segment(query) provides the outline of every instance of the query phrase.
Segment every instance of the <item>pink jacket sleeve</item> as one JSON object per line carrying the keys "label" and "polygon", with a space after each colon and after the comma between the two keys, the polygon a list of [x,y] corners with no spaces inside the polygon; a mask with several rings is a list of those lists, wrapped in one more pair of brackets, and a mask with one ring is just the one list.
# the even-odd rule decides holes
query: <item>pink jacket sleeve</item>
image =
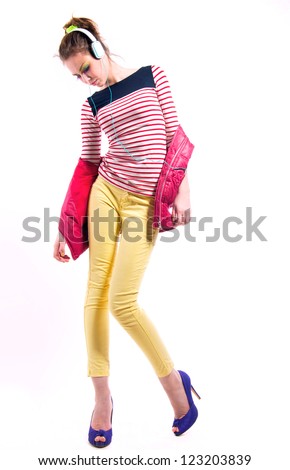
{"label": "pink jacket sleeve", "polygon": [[77,164],[70,182],[67,191],[61,210],[61,213],[58,227],[66,242],[69,247],[72,256],[75,261],[88,247],[88,232],[87,209],[90,191],[93,184],[98,174],[98,170],[101,160],[100,152],[101,146],[101,131],[99,126],[93,115],[87,100],[82,107],[81,116],[82,152]]}

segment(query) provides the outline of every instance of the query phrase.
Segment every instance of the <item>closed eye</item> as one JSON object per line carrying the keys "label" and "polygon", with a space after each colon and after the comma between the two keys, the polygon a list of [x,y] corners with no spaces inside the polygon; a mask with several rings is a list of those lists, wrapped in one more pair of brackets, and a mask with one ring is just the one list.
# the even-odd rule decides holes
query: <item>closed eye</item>
{"label": "closed eye", "polygon": [[74,76],[78,79],[80,79],[82,74],[87,74],[89,72],[90,66],[88,63],[84,63],[80,68],[80,70],[81,74],[74,74]]}
{"label": "closed eye", "polygon": [[85,74],[89,71],[90,67],[91,66],[87,63],[83,65],[80,70],[81,73],[85,73]]}

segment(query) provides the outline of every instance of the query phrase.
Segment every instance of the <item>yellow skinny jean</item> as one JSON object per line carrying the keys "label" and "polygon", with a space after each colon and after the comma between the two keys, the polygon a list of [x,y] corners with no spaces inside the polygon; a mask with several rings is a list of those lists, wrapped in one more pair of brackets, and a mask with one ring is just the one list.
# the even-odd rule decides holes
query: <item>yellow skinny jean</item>
{"label": "yellow skinny jean", "polygon": [[99,175],[91,189],[88,208],[89,266],[88,282],[84,308],[84,315],[86,342],[88,357],[88,376],[95,377],[108,376],[110,371],[109,350],[109,311],[145,353],[159,378],[169,374],[173,368],[173,363],[153,324],[139,305],[137,301],[140,285],[158,234],[158,229],[152,229],[152,220],[154,209],[154,197],[143,196],[126,191],[111,184]]}

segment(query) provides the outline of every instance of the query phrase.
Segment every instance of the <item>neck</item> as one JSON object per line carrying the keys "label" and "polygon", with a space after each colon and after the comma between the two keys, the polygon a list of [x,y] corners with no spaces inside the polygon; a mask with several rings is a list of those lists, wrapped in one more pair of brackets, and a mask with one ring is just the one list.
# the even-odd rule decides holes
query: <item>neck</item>
{"label": "neck", "polygon": [[111,60],[106,57],[106,61],[105,65],[107,80],[107,85],[112,85],[122,80],[135,71],[136,71],[136,68],[134,69],[124,67]]}
{"label": "neck", "polygon": [[109,85],[112,85],[123,79],[126,73],[126,71],[127,69],[121,66],[114,62],[109,62],[108,77],[107,82],[108,80]]}

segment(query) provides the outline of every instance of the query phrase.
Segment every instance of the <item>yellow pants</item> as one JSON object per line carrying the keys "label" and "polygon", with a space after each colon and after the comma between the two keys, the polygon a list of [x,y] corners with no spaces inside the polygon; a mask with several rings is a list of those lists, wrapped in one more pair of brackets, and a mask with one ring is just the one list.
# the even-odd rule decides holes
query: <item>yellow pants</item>
{"label": "yellow pants", "polygon": [[119,188],[109,183],[99,175],[92,187],[90,195],[88,211],[89,245],[89,276],[84,309],[86,342],[88,355],[88,375],[92,377],[109,376],[109,310],[121,325],[135,341],[143,351],[152,365],[158,377],[164,377],[172,371],[173,365],[169,355],[152,323],[137,302],[140,285],[158,234],[158,229],[152,229],[152,220],[154,209],[154,198],[135,194]]}

